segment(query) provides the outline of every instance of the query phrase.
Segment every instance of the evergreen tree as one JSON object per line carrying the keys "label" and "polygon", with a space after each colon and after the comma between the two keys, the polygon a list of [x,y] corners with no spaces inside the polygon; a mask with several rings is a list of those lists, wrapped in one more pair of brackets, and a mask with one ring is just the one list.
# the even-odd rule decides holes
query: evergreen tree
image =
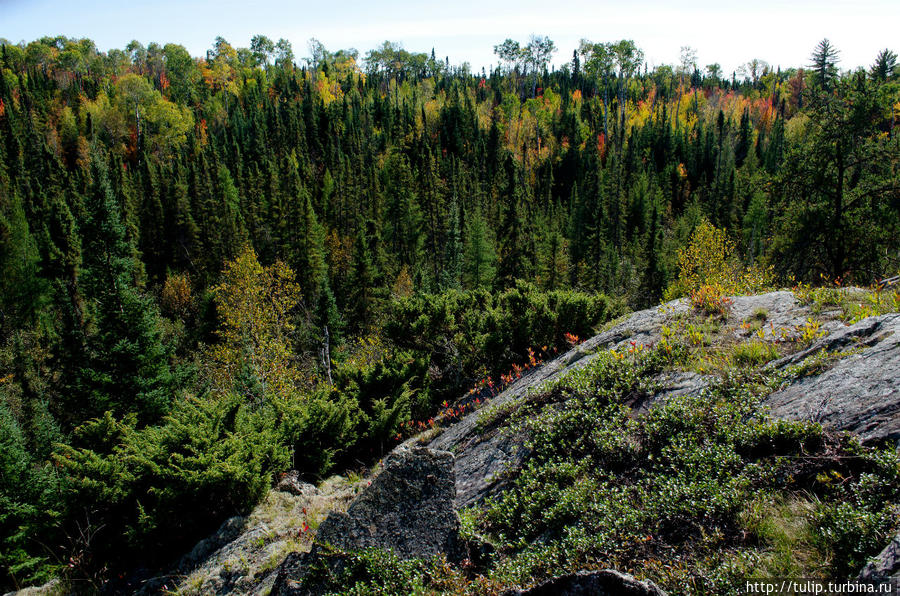
{"label": "evergreen tree", "polygon": [[32,326],[44,305],[47,289],[45,280],[40,277],[39,255],[36,241],[31,233],[21,200],[17,192],[13,192],[12,196],[0,203],[0,341],[5,340],[15,328]]}
{"label": "evergreen tree", "polygon": [[451,201],[450,210],[450,215],[447,227],[444,261],[445,265],[441,275],[441,286],[444,288],[459,288],[461,271],[462,271],[463,252],[459,219],[459,207],[455,195]]}
{"label": "evergreen tree", "polygon": [[517,279],[528,279],[532,274],[530,259],[526,244],[528,239],[525,223],[522,218],[523,196],[519,167],[510,155],[506,162],[507,182],[503,197],[503,212],[499,230],[500,256],[497,281],[501,288],[511,287]]}
{"label": "evergreen tree", "polygon": [[814,72],[814,80],[816,85],[824,92],[830,91],[838,75],[837,66],[839,52],[826,37],[818,43],[811,57],[811,67]]}
{"label": "evergreen tree", "polygon": [[463,267],[463,279],[467,288],[475,289],[480,288],[489,288],[493,283],[496,270],[496,262],[497,258],[490,235],[490,231],[479,209],[469,211],[466,228]]}
{"label": "evergreen tree", "polygon": [[173,378],[168,362],[168,352],[161,339],[156,308],[150,298],[141,294],[134,285],[134,265],[119,208],[109,182],[104,160],[95,155],[92,160],[92,189],[86,201],[86,216],[82,231],[85,244],[82,283],[91,318],[90,332],[86,336],[86,352],[65,395],[70,414],[78,413],[82,419],[111,410],[118,415],[133,413],[143,422],[155,421],[164,414],[172,398]]}

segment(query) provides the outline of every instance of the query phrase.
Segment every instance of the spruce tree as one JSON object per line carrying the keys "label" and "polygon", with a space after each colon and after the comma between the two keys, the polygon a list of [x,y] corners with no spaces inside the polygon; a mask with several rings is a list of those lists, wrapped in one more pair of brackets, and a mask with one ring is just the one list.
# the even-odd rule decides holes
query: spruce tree
{"label": "spruce tree", "polygon": [[459,288],[460,277],[462,268],[462,246],[460,230],[459,215],[459,208],[456,196],[451,199],[449,220],[447,225],[445,249],[444,254],[444,267],[441,273],[441,287],[446,288]]}
{"label": "spruce tree", "polygon": [[477,207],[469,212],[466,227],[463,269],[463,281],[468,289],[490,288],[494,281],[497,256],[490,235],[490,231],[480,209]]}
{"label": "spruce tree", "polygon": [[527,239],[527,232],[525,223],[522,218],[523,196],[519,167],[510,155],[506,162],[507,178],[507,184],[503,194],[503,212],[499,231],[500,257],[497,282],[501,288],[512,287],[516,279],[528,279],[532,276],[531,265],[526,247]]}
{"label": "spruce tree", "polygon": [[92,187],[86,202],[86,217],[83,228],[85,262],[81,281],[92,322],[85,341],[86,355],[71,381],[70,392],[66,397],[73,412],[79,412],[82,418],[99,415],[109,409],[119,416],[129,413],[135,413],[141,422],[155,421],[166,412],[172,397],[173,377],[168,362],[168,352],[162,341],[156,308],[151,299],[141,294],[134,284],[135,268],[118,205],[109,183],[105,162],[95,154],[92,160]]}

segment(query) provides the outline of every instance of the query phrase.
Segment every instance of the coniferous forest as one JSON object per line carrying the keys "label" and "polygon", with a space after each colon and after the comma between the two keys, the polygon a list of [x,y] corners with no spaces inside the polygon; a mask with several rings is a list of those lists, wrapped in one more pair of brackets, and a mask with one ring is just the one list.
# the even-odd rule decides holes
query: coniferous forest
{"label": "coniferous forest", "polygon": [[236,48],[220,37],[204,57],[193,57],[180,45],[149,43],[101,53],[90,39],[46,38],[0,48],[0,590],[20,587],[63,575],[94,589],[139,566],[156,569],[259,500],[278,473],[294,468],[310,479],[371,464],[484,379],[491,386],[505,370],[566,347],[624,312],[678,297],[677,256],[703,221],[725,231],[742,266],[775,284],[870,284],[900,272],[900,70],[895,52],[885,49],[865,68],[846,70],[828,39],[811,49],[808,64],[776,69],[756,59],[729,76],[716,63],[702,68],[688,49],[679,65],[649,68],[634,42],[585,42],[562,68],[549,69],[554,42],[544,37],[497,43],[498,68],[481,72],[387,42],[363,55],[310,42],[307,57],[296,56],[289,42],[256,35],[249,48]]}

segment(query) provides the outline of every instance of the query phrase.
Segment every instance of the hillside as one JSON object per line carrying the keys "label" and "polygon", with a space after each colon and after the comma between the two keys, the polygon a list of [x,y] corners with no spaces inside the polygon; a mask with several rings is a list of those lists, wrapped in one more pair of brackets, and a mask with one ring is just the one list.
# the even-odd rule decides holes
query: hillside
{"label": "hillside", "polygon": [[[481,72],[388,42],[364,54],[311,41],[307,57],[296,56],[289,41],[255,35],[246,49],[219,38],[197,57],[176,43],[138,42],[103,51],[90,39],[55,36],[14,43],[0,37],[0,592],[58,581],[68,589],[87,593],[160,589],[188,573],[214,577],[222,589],[250,590],[292,550],[308,547],[318,523],[364,537],[379,495],[363,491],[379,461],[392,462],[387,478],[428,467],[433,480],[409,490],[432,495],[445,531],[456,518],[441,507],[453,501],[462,513],[462,535],[446,534],[443,550],[475,550],[446,569],[426,572],[450,592],[481,581],[488,592],[530,584],[559,572],[606,564],[670,586],[695,573],[700,593],[724,577],[709,570],[764,567],[778,531],[787,570],[845,574],[887,534],[891,458],[868,449],[896,434],[891,327],[897,296],[881,284],[900,265],[900,68],[891,49],[878,51],[871,66],[842,71],[838,50],[825,38],[810,50],[809,65],[775,69],[754,59],[728,78],[715,63],[702,70],[689,50],[678,65],[649,65],[634,40],[581,41],[571,60],[551,69],[554,42],[545,35],[494,45],[498,66]],[[352,575],[373,564],[409,591],[423,567],[380,559],[340,563]],[[247,563],[208,556],[236,536]],[[270,490],[285,478],[317,484],[289,497]],[[311,549],[283,568],[317,567],[322,551]],[[422,462],[394,450],[415,438],[425,446]],[[396,533],[402,553],[419,538]],[[862,447],[838,432],[856,432]],[[326,513],[346,505],[348,517]]]}
{"label": "hillside", "polygon": [[[451,456],[452,467],[423,473],[386,463],[393,475],[357,478],[355,493],[369,495],[371,543],[356,543],[356,548],[391,548],[410,564],[374,551],[356,556],[352,539],[337,550],[351,557],[323,584],[307,584],[313,591],[359,589],[411,594],[418,587],[436,593],[494,594],[573,571],[614,568],[653,582],[672,594],[741,594],[744,578],[793,574],[804,577],[854,577],[900,526],[896,515],[900,410],[897,369],[900,313],[859,312],[860,305],[895,311],[897,295],[849,288],[796,293],[784,291],[728,299],[726,311],[710,315],[680,300],[628,315],[550,362],[531,369],[473,412],[412,438],[393,452],[401,454],[418,444]],[[311,564],[294,558],[277,567],[287,550],[308,550],[330,509],[345,510],[354,492],[333,478],[318,488],[285,480],[248,519],[229,521],[213,541],[222,546],[209,556],[191,558],[179,577],[156,580],[181,593],[268,593],[279,574],[277,593],[308,593],[295,587]],[[399,498],[381,495],[433,473],[455,480],[455,503],[441,506],[460,511],[464,555],[438,549],[451,563],[415,561],[430,551],[398,551],[397,531],[387,531],[392,507],[417,511],[416,490],[402,489]],[[442,530],[426,529],[428,516],[414,516],[407,529],[425,544],[439,544]],[[244,526],[232,542],[225,530]],[[345,535],[328,529],[329,543]]]}

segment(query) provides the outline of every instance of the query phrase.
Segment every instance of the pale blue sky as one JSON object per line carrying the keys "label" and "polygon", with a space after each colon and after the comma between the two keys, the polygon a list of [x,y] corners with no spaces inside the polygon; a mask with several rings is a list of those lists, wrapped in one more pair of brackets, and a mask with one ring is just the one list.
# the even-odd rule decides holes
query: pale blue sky
{"label": "pale blue sky", "polygon": [[439,57],[449,56],[452,64],[468,61],[475,70],[497,62],[491,47],[509,36],[524,42],[531,33],[550,36],[559,48],[553,61],[556,65],[569,61],[580,37],[602,42],[630,37],[643,49],[650,65],[678,62],[681,45],[696,48],[700,67],[716,60],[728,72],[754,57],[784,67],[805,65],[816,42],[827,36],[841,52],[841,68],[870,65],[879,50],[886,47],[900,53],[900,3],[896,0],[801,0],[783,3],[772,0],[673,2],[654,1],[626,2],[562,0],[489,2],[473,0],[449,0],[442,2],[417,2],[393,0],[387,2],[280,0],[256,3],[232,0],[149,0],[83,2],[75,0],[0,0],[0,36],[15,42],[51,35],[92,38],[101,50],[124,47],[132,38],[141,42],[182,43],[193,55],[203,55],[219,34],[236,47],[247,46],[252,35],[259,33],[275,38],[289,38],[299,59],[307,54],[307,39],[317,37],[330,51],[355,46],[362,54],[385,40],[399,41],[410,51],[429,52],[433,46]]}

